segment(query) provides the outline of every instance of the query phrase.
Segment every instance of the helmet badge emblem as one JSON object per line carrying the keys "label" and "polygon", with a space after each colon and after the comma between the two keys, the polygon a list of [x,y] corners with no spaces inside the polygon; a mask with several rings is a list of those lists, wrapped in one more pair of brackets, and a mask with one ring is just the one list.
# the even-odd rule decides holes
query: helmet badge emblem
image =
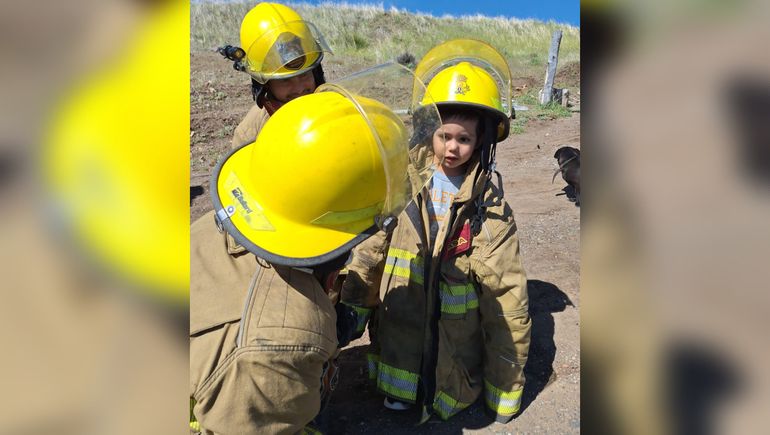
{"label": "helmet badge emblem", "polygon": [[464,95],[471,90],[467,82],[467,77],[461,74],[456,77],[458,78],[457,79],[455,85],[455,93],[458,94]]}

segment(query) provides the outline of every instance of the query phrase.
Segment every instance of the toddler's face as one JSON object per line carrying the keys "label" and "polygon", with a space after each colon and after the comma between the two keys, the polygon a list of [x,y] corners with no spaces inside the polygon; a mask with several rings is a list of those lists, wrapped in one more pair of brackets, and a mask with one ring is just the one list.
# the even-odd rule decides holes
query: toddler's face
{"label": "toddler's face", "polygon": [[448,176],[463,175],[465,171],[465,164],[470,160],[478,140],[476,136],[477,126],[478,120],[473,120],[450,118],[433,134],[433,148],[435,156],[434,162],[441,171]]}

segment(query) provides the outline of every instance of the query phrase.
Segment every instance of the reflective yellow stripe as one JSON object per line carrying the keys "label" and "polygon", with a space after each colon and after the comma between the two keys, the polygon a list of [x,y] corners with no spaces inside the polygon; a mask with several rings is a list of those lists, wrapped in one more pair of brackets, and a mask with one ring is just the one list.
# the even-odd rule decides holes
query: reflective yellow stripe
{"label": "reflective yellow stripe", "polygon": [[368,321],[370,316],[372,312],[371,308],[360,307],[350,305],[357,314],[357,320],[356,333],[363,333],[365,329],[367,321]]}
{"label": "reflective yellow stripe", "polygon": [[487,406],[498,414],[505,416],[511,416],[518,412],[520,406],[523,389],[520,389],[508,392],[501,390],[485,380],[485,398]]}
{"label": "reflective yellow stripe", "polygon": [[411,252],[401,249],[391,247],[388,251],[388,256],[389,256],[411,260],[418,258],[417,262],[422,265],[422,259],[415,254]]}
{"label": "reflective yellow stripe", "polygon": [[416,399],[417,388],[419,376],[415,373],[410,372],[406,370],[396,368],[380,362],[378,363],[377,384],[379,389],[393,397],[414,402]]}
{"label": "reflective yellow stripe", "polygon": [[423,276],[424,272],[422,258],[413,253],[397,248],[390,248],[386,260],[384,271],[387,274],[404,278],[412,281],[419,285],[423,284],[424,280]]}
{"label": "reflective yellow stripe", "polygon": [[309,426],[305,426],[301,432],[300,433],[300,434],[305,435],[323,435],[322,431],[317,430],[314,428]]}
{"label": "reflective yellow stripe", "polygon": [[441,305],[441,312],[449,314],[464,314],[469,310],[479,308],[478,297],[476,293],[474,285],[470,283],[458,285],[449,285],[444,282],[439,282]]}
{"label": "reflective yellow stripe", "polygon": [[447,394],[442,391],[439,391],[434,402],[433,408],[437,411],[439,415],[442,419],[446,420],[460,411],[470,406],[470,404],[457,401]]}
{"label": "reflective yellow stripe", "polygon": [[191,396],[190,401],[190,418],[189,425],[192,430],[196,432],[200,432],[201,428],[199,423],[196,418],[193,412],[193,409],[196,403],[196,402]]}
{"label": "reflective yellow stripe", "polygon": [[472,284],[468,284],[471,286],[471,290],[468,295],[468,297],[466,301],[466,306],[468,310],[475,309],[479,308],[479,302],[478,297]]}
{"label": "reflective yellow stripe", "polygon": [[370,353],[367,353],[367,357],[368,367],[367,365],[368,373],[369,380],[373,380],[377,379],[377,375],[378,371],[379,355],[374,354]]}
{"label": "reflective yellow stripe", "polygon": [[402,267],[397,266],[392,264],[386,264],[384,270],[385,273],[411,280],[421,285],[424,281],[422,275],[423,274],[412,274],[410,269]]}

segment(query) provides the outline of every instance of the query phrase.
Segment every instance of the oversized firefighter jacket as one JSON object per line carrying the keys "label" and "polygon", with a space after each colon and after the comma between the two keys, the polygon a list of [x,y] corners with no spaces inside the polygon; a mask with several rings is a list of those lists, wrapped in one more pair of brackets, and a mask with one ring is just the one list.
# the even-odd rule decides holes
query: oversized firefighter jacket
{"label": "oversized firefighter jacket", "polygon": [[[479,169],[478,158],[470,160],[466,177],[449,210],[443,227],[439,229],[434,246],[430,246],[426,201],[430,200],[426,188],[411,202],[398,218],[398,225],[389,238],[382,231],[356,247],[342,291],[343,302],[363,308],[378,307],[370,329],[372,344],[368,357],[370,378],[375,380],[379,391],[395,399],[411,403],[421,402],[424,413],[436,412],[444,420],[472,404],[483,391],[486,406],[496,414],[497,421],[508,422],[519,409],[525,380],[523,370],[528,355],[531,321],[529,316],[526,277],[521,262],[515,224],[512,210],[502,197],[502,190],[487,181]],[[478,227],[472,224],[478,207],[486,208]]]}
{"label": "oversized firefighter jacket", "polygon": [[324,399],[321,388],[329,369],[329,362],[337,353],[336,315],[333,303],[316,278],[307,270],[274,265],[261,267],[256,257],[218,232],[214,223],[214,215],[211,211],[191,225],[190,385],[191,414],[191,430],[206,434],[267,433],[293,434],[301,431],[313,433],[306,425],[318,414]]}

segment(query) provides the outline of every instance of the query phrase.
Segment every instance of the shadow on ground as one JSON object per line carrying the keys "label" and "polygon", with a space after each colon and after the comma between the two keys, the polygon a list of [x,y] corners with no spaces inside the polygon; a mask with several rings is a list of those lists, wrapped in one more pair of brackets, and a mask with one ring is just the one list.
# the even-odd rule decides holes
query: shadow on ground
{"label": "shadow on ground", "polygon": [[566,294],[552,283],[536,280],[528,280],[528,287],[530,314],[532,321],[532,328],[530,349],[527,364],[525,368],[526,384],[522,400],[521,413],[525,412],[528,407],[545,388],[556,379],[553,369],[553,362],[555,358],[556,348],[554,341],[555,325],[553,313],[564,311],[567,306],[574,306]]}
{"label": "shadow on ground", "polygon": [[[341,371],[339,384],[324,414],[323,423],[328,434],[462,434],[465,429],[477,430],[489,426],[493,430],[503,430],[506,426],[494,424],[494,419],[485,414],[483,399],[478,400],[472,406],[445,422],[436,417],[421,426],[416,425],[420,415],[419,409],[398,412],[383,408],[383,396],[378,394],[374,385],[368,381],[366,366],[366,345],[360,345],[342,350],[339,360]],[[528,284],[532,322],[532,339],[529,358],[525,371],[527,382],[520,412],[524,413],[529,406],[554,378],[552,365],[555,357],[556,348],[553,340],[554,324],[552,313],[563,311],[571,302],[567,296],[553,284],[531,279]]]}
{"label": "shadow on ground", "polygon": [[580,207],[580,202],[575,189],[573,185],[567,185],[562,189],[562,193],[557,193],[556,196],[560,196],[564,195],[569,201],[575,203],[575,207]]}

